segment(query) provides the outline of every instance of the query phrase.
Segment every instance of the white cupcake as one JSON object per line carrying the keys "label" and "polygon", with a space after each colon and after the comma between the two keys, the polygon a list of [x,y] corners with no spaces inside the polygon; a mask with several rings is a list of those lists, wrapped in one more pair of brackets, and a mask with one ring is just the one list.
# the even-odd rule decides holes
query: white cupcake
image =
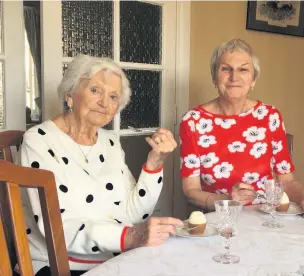
{"label": "white cupcake", "polygon": [[[188,228],[190,228],[189,233],[193,235],[199,235],[203,234],[206,228],[206,219],[202,211],[195,211],[191,213],[191,214],[188,221]],[[191,229],[192,228],[194,229]]]}
{"label": "white cupcake", "polygon": [[275,209],[279,212],[287,212],[289,208],[289,204],[290,204],[289,198],[285,192],[284,192],[280,202],[280,205]]}

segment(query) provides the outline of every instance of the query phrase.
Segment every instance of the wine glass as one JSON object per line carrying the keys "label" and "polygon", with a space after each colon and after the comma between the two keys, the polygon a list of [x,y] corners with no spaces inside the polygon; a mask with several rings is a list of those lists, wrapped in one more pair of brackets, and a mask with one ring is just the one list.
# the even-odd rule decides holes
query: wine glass
{"label": "wine glass", "polygon": [[276,221],[276,209],[280,204],[281,199],[283,195],[283,186],[281,182],[274,180],[267,180],[265,184],[265,188],[266,200],[269,206],[270,206],[270,210],[271,220],[265,221],[262,225],[269,228],[281,228],[285,225]]}
{"label": "wine glass", "polygon": [[219,234],[225,238],[224,244],[226,252],[213,256],[213,260],[220,263],[225,264],[237,263],[241,260],[238,256],[230,254],[230,250],[231,242],[230,237],[232,236],[238,220],[239,215],[243,207],[242,203],[238,201],[232,200],[219,200],[214,202],[215,206],[216,212],[218,219],[218,226]]}

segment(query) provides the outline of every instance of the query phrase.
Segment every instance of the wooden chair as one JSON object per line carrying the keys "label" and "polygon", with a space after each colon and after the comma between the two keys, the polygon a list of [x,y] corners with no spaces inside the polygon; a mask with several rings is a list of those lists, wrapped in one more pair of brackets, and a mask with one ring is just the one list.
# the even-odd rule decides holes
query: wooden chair
{"label": "wooden chair", "polygon": [[[12,232],[12,228],[10,223],[9,206],[8,204],[6,190],[4,186],[0,185],[0,215],[5,218],[3,223],[4,223],[5,234],[8,244],[7,244],[11,262],[13,268],[17,262],[17,256],[15,251]],[[12,147],[14,147],[18,150],[21,143],[24,131],[16,130],[6,131],[0,132],[0,160],[2,159],[13,163]]]}
{"label": "wooden chair", "polygon": [[[63,230],[55,181],[53,173],[45,170],[21,167],[5,161],[0,161],[0,185],[6,191],[12,229],[15,247],[17,253],[20,272],[21,276],[29,276],[33,274],[32,264],[26,232],[26,228],[20,195],[19,187],[32,188],[38,188],[39,195],[43,218],[45,233],[47,247],[51,271],[53,276],[66,276],[70,275],[68,260]],[[0,275],[11,276],[12,270],[8,248],[3,227],[5,218],[1,215],[0,226],[0,241],[1,247],[0,270]]]}
{"label": "wooden chair", "polygon": [[286,136],[287,136],[288,148],[290,154],[292,157],[293,151],[293,135],[287,133]]}
{"label": "wooden chair", "polygon": [[2,154],[2,158],[0,158],[1,159],[11,162],[13,162],[11,147],[16,147],[18,151],[20,145],[22,141],[22,136],[23,138],[24,131],[17,130],[13,130],[11,131],[6,131],[0,132],[0,149]]}

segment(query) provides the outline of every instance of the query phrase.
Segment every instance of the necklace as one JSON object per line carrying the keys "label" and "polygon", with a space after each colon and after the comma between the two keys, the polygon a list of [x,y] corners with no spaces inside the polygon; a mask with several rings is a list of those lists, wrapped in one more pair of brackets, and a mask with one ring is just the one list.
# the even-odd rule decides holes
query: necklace
{"label": "necklace", "polygon": [[[219,101],[219,98],[217,98],[217,104],[220,110],[220,114],[223,115],[227,116],[226,113],[225,115],[221,105]],[[242,114],[244,111],[245,113],[244,108],[246,104],[246,100],[242,106],[241,111],[239,114],[236,115]]]}
{"label": "necklace", "polygon": [[[94,145],[95,144],[91,145],[91,146],[88,152],[85,155],[81,148],[79,144],[77,143],[75,144],[77,144],[79,149],[83,156],[86,163],[89,163],[88,156]],[[68,129],[68,130],[67,134],[72,138],[71,134],[69,130],[69,127],[66,121],[65,116],[63,116],[64,121],[66,126]],[[73,141],[75,140],[73,139],[72,139]]]}

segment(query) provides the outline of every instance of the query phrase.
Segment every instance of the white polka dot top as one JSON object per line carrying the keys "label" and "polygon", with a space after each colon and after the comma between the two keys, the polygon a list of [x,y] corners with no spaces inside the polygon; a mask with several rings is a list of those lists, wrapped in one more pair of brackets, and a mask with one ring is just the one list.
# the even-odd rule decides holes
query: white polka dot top
{"label": "white polka dot top", "polygon": [[[163,170],[149,172],[143,168],[137,183],[136,182],[124,161],[124,154],[117,136],[111,131],[99,129],[97,143],[90,148],[81,147],[51,121],[47,121],[32,128],[25,133],[20,152],[18,163],[23,166],[49,170],[54,173],[56,182],[61,214],[71,270],[87,270],[111,258],[124,249],[124,237],[127,227],[137,223],[143,223],[153,211],[159,197],[162,188]],[[44,229],[37,189],[28,189],[23,191],[24,210],[26,218],[27,231],[35,273],[41,268],[48,264],[47,252],[44,237]]]}

